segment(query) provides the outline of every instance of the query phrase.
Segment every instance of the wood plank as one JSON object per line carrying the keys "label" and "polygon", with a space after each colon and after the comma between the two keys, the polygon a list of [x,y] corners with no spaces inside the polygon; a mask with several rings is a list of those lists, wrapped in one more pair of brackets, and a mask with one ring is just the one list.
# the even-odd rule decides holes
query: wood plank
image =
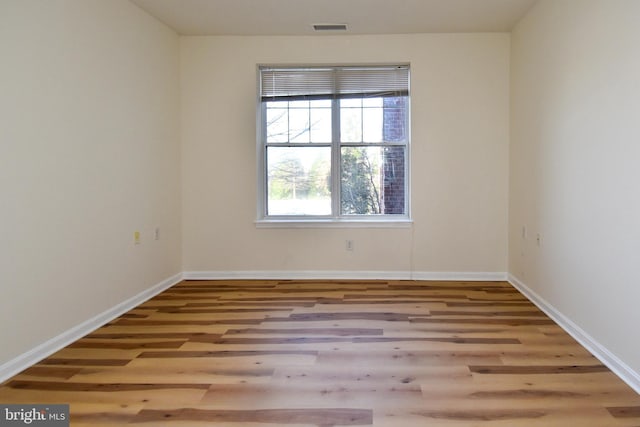
{"label": "wood plank", "polygon": [[199,421],[210,423],[232,422],[237,423],[248,423],[252,422],[282,425],[296,424],[301,425],[334,426],[347,426],[372,425],[373,411],[369,409],[333,408],[286,409],[238,410],[216,410],[185,408],[175,410],[143,410],[133,419],[132,423],[143,423],[169,421],[178,421],[182,422]]}
{"label": "wood plank", "polygon": [[613,416],[617,418],[638,418],[640,421],[640,406],[629,406],[627,407],[608,407],[606,408],[609,412]]}
{"label": "wood plank", "polygon": [[75,366],[123,366],[129,363],[131,359],[87,359],[79,358],[75,359],[71,358],[48,358],[38,363],[42,366],[51,365],[59,365],[66,366],[70,365]]}
{"label": "wood plank", "polygon": [[187,389],[206,390],[210,387],[206,384],[200,384],[196,383],[192,384],[160,383],[149,384],[145,383],[115,383],[111,384],[103,383],[87,383],[36,381],[13,380],[8,382],[6,386],[13,389],[28,390],[75,391],[90,392],[90,391],[105,392],[132,391],[168,389]]}
{"label": "wood plank", "polygon": [[26,377],[35,377],[58,380],[62,379],[67,380],[80,372],[83,368],[75,367],[70,368],[66,367],[35,366],[33,366],[25,370],[20,373],[19,378],[23,379]]}
{"label": "wood plank", "polygon": [[257,365],[243,367],[218,365],[212,366],[193,366],[189,364],[180,368],[164,368],[157,365],[153,366],[136,366],[135,364],[126,368],[118,368],[84,369],[73,376],[72,381],[86,383],[125,383],[129,382],[140,383],[179,383],[224,384],[257,383],[269,382],[272,378],[275,368],[264,368]]}
{"label": "wood plank", "polygon": [[318,352],[313,350],[307,351],[283,350],[248,350],[244,351],[168,351],[146,352],[141,353],[138,357],[141,358],[208,358],[231,357],[256,356],[263,355],[310,355],[315,356]]}
{"label": "wood plank", "polygon": [[595,365],[573,366],[562,365],[548,366],[544,365],[540,366],[518,366],[514,365],[506,366],[475,366],[473,365],[469,366],[470,371],[474,373],[485,374],[490,374],[494,375],[499,374],[520,375],[559,374],[574,374],[600,372],[607,372],[608,368],[600,363]]}
{"label": "wood plank", "polygon": [[341,406],[378,408],[398,405],[400,403],[420,406],[423,401],[422,393],[419,385],[414,383],[387,384],[364,382],[347,384],[343,383],[337,384],[316,383],[304,382],[211,385],[202,400],[202,404],[212,408],[219,408],[240,409],[246,406],[242,399],[252,400],[254,409],[287,408],[293,404],[297,407],[307,407],[328,408]]}
{"label": "wood plank", "polygon": [[133,332],[129,333],[123,333],[95,332],[85,338],[82,340],[93,339],[111,339],[115,340],[130,339],[181,339],[185,340],[198,339],[208,339],[212,340],[220,338],[223,334],[212,334],[201,332],[153,332],[137,333]]}
{"label": "wood plank", "polygon": [[239,335],[250,334],[261,335],[265,334],[270,335],[301,335],[305,336],[312,335],[347,336],[376,336],[383,335],[383,328],[288,328],[279,328],[275,329],[261,328],[245,328],[243,329],[229,329],[225,335]]}
{"label": "wood plank", "polygon": [[173,349],[181,347],[187,340],[165,341],[155,341],[145,342],[137,341],[133,342],[129,341],[118,341],[114,340],[110,341],[98,340],[100,339],[83,339],[75,342],[69,345],[68,348],[77,348],[114,349],[156,349],[171,348]]}
{"label": "wood plank", "polygon": [[473,324],[496,325],[521,326],[534,325],[549,325],[554,324],[552,320],[548,318],[525,319],[519,318],[498,318],[483,319],[478,317],[460,318],[439,318],[434,317],[430,318],[413,318],[409,320],[412,323],[452,324]]}

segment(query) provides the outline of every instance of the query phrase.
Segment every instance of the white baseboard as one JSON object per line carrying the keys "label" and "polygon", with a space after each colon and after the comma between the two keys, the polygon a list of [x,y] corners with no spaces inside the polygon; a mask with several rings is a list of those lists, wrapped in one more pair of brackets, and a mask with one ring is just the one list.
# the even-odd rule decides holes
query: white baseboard
{"label": "white baseboard", "polygon": [[413,272],[412,277],[413,280],[427,280],[450,281],[507,281],[507,273],[503,272]]}
{"label": "white baseboard", "polygon": [[508,274],[508,281],[551,318],[561,327],[626,383],[638,393],[640,394],[640,374],[635,371],[592,337],[585,331],[564,315],[551,304],[531,289],[514,275]]}
{"label": "white baseboard", "polygon": [[188,271],[183,273],[184,280],[231,280],[235,279],[258,280],[298,280],[321,279],[379,279],[396,280],[407,279],[410,277],[406,273],[399,271],[378,271],[374,272],[368,271],[326,271],[322,270],[316,271],[309,270],[305,271],[291,271],[269,270],[260,271],[256,270],[248,271]]}
{"label": "white baseboard", "polygon": [[240,279],[251,280],[294,280],[333,279],[356,280],[447,280],[470,281],[507,281],[507,274],[503,272],[421,272],[399,271],[305,271],[284,271],[269,270],[265,271],[187,271],[183,273],[183,279],[188,280],[236,280]]}
{"label": "white baseboard", "polygon": [[182,280],[182,274],[179,273],[126,300],[111,308],[47,341],[39,345],[17,357],[1,365],[0,366],[0,383],[15,375],[75,341],[79,339],[158,294]]}

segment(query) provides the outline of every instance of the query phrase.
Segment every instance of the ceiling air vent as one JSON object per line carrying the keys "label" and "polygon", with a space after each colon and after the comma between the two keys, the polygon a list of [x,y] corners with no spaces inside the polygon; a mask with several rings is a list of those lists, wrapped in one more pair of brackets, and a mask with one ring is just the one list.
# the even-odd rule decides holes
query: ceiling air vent
{"label": "ceiling air vent", "polygon": [[315,31],[346,31],[347,29],[347,25],[345,24],[314,24],[313,27]]}

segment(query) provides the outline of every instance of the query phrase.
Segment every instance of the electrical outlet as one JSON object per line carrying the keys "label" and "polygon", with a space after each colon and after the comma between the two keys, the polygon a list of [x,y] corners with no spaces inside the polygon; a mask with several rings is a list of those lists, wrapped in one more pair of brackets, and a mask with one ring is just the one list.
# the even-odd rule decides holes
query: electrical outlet
{"label": "electrical outlet", "polygon": [[154,239],[156,240],[160,240],[160,228],[158,227],[156,227],[154,231]]}
{"label": "electrical outlet", "polygon": [[135,245],[139,245],[141,242],[141,236],[139,231],[134,231],[134,243]]}
{"label": "electrical outlet", "polygon": [[345,245],[345,249],[348,251],[354,251],[354,244],[353,240],[346,240]]}
{"label": "electrical outlet", "polygon": [[536,242],[537,246],[541,246],[541,236],[538,232],[538,234],[536,234]]}

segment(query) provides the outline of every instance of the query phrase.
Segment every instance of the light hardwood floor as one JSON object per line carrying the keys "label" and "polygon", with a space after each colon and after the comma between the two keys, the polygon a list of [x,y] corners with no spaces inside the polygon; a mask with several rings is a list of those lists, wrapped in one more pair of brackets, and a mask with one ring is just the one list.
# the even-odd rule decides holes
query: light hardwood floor
{"label": "light hardwood floor", "polygon": [[346,281],[184,281],[0,385],[0,403],[70,403],[72,426],[120,426],[130,424],[156,426],[208,425],[237,427],[297,426],[370,426],[383,427],[534,426],[627,427],[640,426],[640,397],[506,282]]}

